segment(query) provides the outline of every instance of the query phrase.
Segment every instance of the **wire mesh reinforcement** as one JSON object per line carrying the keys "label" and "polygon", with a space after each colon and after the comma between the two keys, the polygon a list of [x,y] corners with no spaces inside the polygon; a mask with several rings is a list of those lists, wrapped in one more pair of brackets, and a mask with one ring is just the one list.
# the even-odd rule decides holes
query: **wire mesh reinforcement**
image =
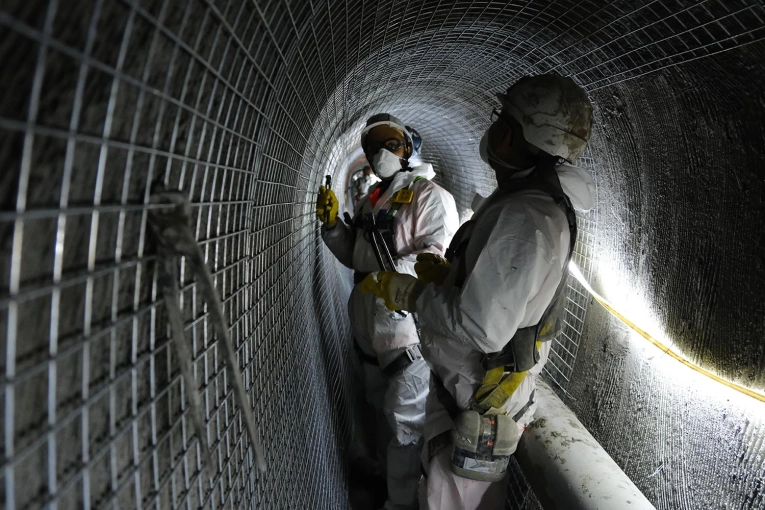
{"label": "wire mesh reinforcement", "polygon": [[[382,109],[403,117],[424,136],[423,158],[432,163],[464,212],[475,192],[490,193],[494,179],[475,155],[496,93],[522,74],[554,71],[571,75],[592,92],[671,66],[762,40],[764,12],[760,3],[740,0],[680,1],[418,1],[62,0],[11,0],[0,5],[0,59],[4,76],[0,105],[2,207],[0,211],[0,323],[3,373],[2,498],[6,508],[188,507],[343,508],[346,504],[342,450],[354,427],[348,391],[352,377],[344,285],[337,265],[320,245],[312,212],[313,193],[326,172],[342,183],[363,118]],[[200,451],[190,420],[176,357],[169,345],[167,318],[158,288],[155,252],[147,236],[150,190],[155,183],[188,193],[194,205],[195,232],[219,289],[267,454],[269,472],[257,476],[204,303],[186,265],[181,268],[181,303],[205,410],[208,439],[216,461],[213,479],[200,479]],[[586,308],[583,296],[572,286],[566,335],[557,345],[547,373],[563,387],[570,376]],[[588,271],[597,215],[583,217],[577,263]]]}

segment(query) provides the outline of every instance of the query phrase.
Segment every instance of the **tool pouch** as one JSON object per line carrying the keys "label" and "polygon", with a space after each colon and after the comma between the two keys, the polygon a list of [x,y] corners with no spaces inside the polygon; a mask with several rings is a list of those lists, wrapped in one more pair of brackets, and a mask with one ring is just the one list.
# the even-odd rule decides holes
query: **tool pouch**
{"label": "tool pouch", "polygon": [[494,482],[502,480],[506,473],[510,457],[515,451],[521,435],[520,431],[511,417],[504,415],[482,416],[477,411],[463,411],[456,417],[451,434],[452,442],[452,453],[450,467],[453,473],[461,477],[479,481]]}

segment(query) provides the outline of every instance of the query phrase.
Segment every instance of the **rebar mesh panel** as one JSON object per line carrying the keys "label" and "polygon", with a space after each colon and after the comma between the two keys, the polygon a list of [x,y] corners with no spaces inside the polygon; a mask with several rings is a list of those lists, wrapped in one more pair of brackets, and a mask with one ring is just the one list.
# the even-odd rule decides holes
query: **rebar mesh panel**
{"label": "rebar mesh panel", "polygon": [[[683,0],[477,1],[85,0],[10,0],[0,5],[0,57],[4,87],[0,99],[0,241],[0,334],[3,372],[2,499],[6,508],[206,507],[341,508],[346,505],[342,450],[351,435],[353,409],[348,405],[352,356],[345,307],[347,274],[321,245],[312,211],[315,190],[328,172],[341,184],[365,116],[385,109],[417,127],[425,141],[423,159],[433,161],[440,183],[452,192],[464,213],[476,192],[488,194],[495,185],[490,171],[477,159],[477,146],[498,92],[523,74],[554,70],[574,77],[597,97],[597,90],[661,69],[764,39],[762,3],[739,0]],[[150,191],[155,183],[187,192],[194,203],[195,231],[220,290],[267,453],[268,473],[257,476],[203,301],[186,266],[182,265],[182,305],[215,458],[213,479],[201,479],[199,449],[189,419],[183,387],[156,283],[155,252],[146,230]],[[570,375],[586,306],[572,283],[569,327],[548,370],[563,386]],[[587,271],[597,215],[583,216],[576,261]]]}
{"label": "rebar mesh panel", "polygon": [[[273,133],[292,134],[284,108],[277,110],[272,99],[276,94],[274,44],[252,6],[161,2],[138,4],[108,1],[37,5],[37,10],[2,17],[8,52],[27,44],[35,47],[12,76],[33,81],[25,97],[6,96],[2,127],[23,137],[13,182],[18,197],[2,217],[13,246],[3,312],[6,347],[4,391],[4,499],[7,508],[60,507],[268,507],[299,500],[307,507],[342,507],[345,503],[340,446],[350,427],[339,381],[348,378],[348,356],[340,353],[348,326],[332,317],[341,301],[322,280],[326,258],[318,255],[313,223],[304,221],[298,181],[302,156],[288,144],[270,141]],[[167,340],[167,324],[157,291],[153,251],[146,233],[149,192],[154,183],[188,192],[194,204],[195,231],[220,291],[254,409],[267,444],[269,472],[257,476],[203,302],[185,266],[181,268],[183,306],[207,421],[207,434],[214,452],[213,481],[200,478],[200,452],[189,421],[177,360]],[[327,288],[318,301],[315,286]]]}

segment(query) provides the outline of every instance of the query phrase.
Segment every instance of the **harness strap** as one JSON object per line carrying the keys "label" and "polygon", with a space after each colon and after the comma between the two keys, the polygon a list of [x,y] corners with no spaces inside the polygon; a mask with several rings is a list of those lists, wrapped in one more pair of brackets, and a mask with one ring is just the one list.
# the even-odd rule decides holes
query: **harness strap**
{"label": "harness strap", "polygon": [[413,201],[414,195],[412,191],[414,184],[426,178],[422,176],[417,176],[408,186],[397,191],[391,198],[392,206],[386,211],[381,209],[378,215],[378,220],[384,219],[381,216],[383,216],[386,221],[392,221],[395,217],[401,205],[410,203]]}
{"label": "harness strap", "polygon": [[354,271],[353,276],[354,285],[361,283],[370,273],[366,272]]}
{"label": "harness strap", "polygon": [[551,195],[557,205],[563,209],[569,226],[570,242],[563,268],[564,273],[550,302],[536,325],[519,329],[500,352],[488,354],[482,361],[482,365],[487,371],[481,386],[476,393],[472,405],[478,412],[491,414],[497,413],[517,389],[526,375],[527,371],[539,361],[539,350],[543,342],[551,340],[562,330],[560,316],[565,306],[564,294],[566,282],[565,271],[572,256],[577,234],[576,216],[569,198],[563,192],[555,167],[555,159],[549,159],[538,167],[538,176],[529,182],[539,189]]}
{"label": "harness strap", "polygon": [[506,373],[503,366],[500,366],[487,371],[481,385],[475,394],[471,407],[483,415],[502,414],[501,408],[512,396],[521,384],[529,371],[513,372]]}
{"label": "harness strap", "polygon": [[474,218],[464,223],[458,230],[445,253],[445,257],[448,262],[453,263],[455,259],[458,261],[456,278],[455,279],[455,286],[462,287],[467,276],[465,252],[466,252],[476,221]]}
{"label": "harness strap", "polygon": [[[398,190],[391,198],[391,206],[387,209],[383,209],[379,210],[374,222],[380,232],[382,238],[390,253],[394,258],[398,258],[398,254],[395,248],[395,237],[394,220],[401,206],[413,202],[414,195],[411,189],[416,182],[426,178],[422,176],[418,176],[406,187]],[[371,236],[371,232],[367,232],[371,227],[370,221],[364,221],[364,215],[357,215],[353,225],[357,228],[364,229],[365,237]]]}
{"label": "harness strap", "polygon": [[353,341],[353,345],[354,349],[361,360],[367,363],[372,365],[379,366],[379,362],[376,356],[371,356],[365,353],[361,348],[357,340],[354,337]]}
{"label": "harness strap", "polygon": [[[389,377],[404,369],[416,361],[423,358],[419,345],[415,345],[408,348],[387,365],[382,371],[385,375]],[[381,366],[377,357],[366,354],[361,348],[356,339],[354,337],[353,344],[354,349],[361,360],[366,363],[376,366]]]}
{"label": "harness strap", "polygon": [[419,345],[415,345],[408,348],[383,369],[383,373],[389,377],[394,375],[423,357],[421,353]]}

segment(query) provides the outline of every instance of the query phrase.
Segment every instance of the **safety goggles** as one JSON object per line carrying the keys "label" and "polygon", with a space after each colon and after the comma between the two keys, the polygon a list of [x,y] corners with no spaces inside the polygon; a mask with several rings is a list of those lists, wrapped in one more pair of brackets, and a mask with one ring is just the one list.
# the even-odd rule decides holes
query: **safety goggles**
{"label": "safety goggles", "polygon": [[374,155],[382,149],[385,149],[391,152],[395,152],[405,145],[404,141],[396,138],[392,138],[383,142],[371,141],[367,141],[364,151],[365,153]]}

